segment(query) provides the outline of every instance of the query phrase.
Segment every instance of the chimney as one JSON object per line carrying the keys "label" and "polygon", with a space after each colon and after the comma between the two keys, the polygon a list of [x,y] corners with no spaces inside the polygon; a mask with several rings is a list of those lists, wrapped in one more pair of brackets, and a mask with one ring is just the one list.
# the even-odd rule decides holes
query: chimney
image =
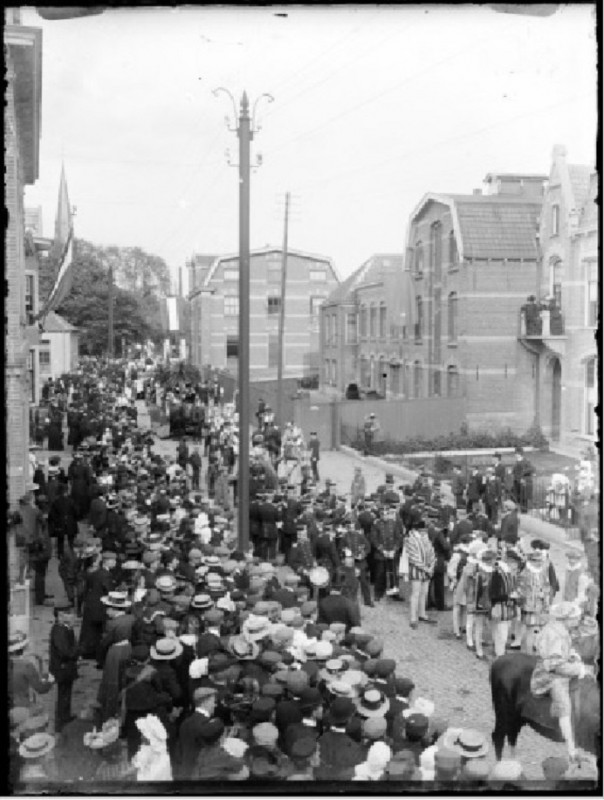
{"label": "chimney", "polygon": [[182,291],[182,266],[178,266],[178,296],[181,297],[183,296]]}
{"label": "chimney", "polygon": [[473,191],[473,195],[476,196],[481,196],[482,194],[482,190],[479,188],[475,188]]}

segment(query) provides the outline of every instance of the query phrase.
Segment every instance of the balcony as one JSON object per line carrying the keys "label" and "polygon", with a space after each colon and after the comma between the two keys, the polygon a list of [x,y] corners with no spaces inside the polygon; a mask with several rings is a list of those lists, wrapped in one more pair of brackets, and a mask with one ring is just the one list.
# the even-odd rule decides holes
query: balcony
{"label": "balcony", "polygon": [[527,303],[520,308],[519,340],[527,345],[530,350],[547,348],[558,355],[563,356],[567,337],[565,333],[564,318],[560,308],[552,303],[548,307],[535,303]]}

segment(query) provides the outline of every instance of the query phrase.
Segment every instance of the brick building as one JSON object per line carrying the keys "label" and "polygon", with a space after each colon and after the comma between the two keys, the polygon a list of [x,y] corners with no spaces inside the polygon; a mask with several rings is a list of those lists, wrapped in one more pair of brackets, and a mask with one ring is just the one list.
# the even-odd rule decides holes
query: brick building
{"label": "brick building", "polygon": [[406,268],[413,278],[416,320],[412,330],[408,330],[404,349],[411,366],[410,392],[412,397],[464,396],[469,427],[477,429],[510,428],[517,432],[525,432],[535,420],[534,398],[537,382],[535,356],[519,344],[518,308],[538,286],[538,258],[537,235],[546,177],[538,175],[504,174],[492,173],[485,178],[484,187],[470,195],[427,194],[411,215],[408,229]]}
{"label": "brick building", "polygon": [[39,170],[39,152],[42,84],[41,80],[42,34],[38,28],[21,26],[19,9],[10,9],[5,12],[4,42],[5,60],[5,107],[4,124],[5,146],[5,202],[8,213],[8,221],[5,237],[5,279],[7,290],[5,305],[5,390],[8,503],[12,508],[23,493],[28,477],[30,378],[30,351],[39,341],[37,326],[29,325],[26,305],[28,286],[26,279],[26,259],[35,254],[26,249],[25,232],[24,187],[37,181]]}
{"label": "brick building", "polygon": [[539,385],[535,399],[536,407],[544,433],[562,449],[573,455],[579,455],[586,445],[593,445],[597,440],[597,421],[595,411],[598,389],[598,373],[596,339],[599,311],[597,176],[592,166],[567,164],[565,147],[559,145],[554,148],[548,185],[544,200],[539,236],[541,255],[539,282],[539,297],[548,307],[542,311],[538,332],[529,332],[522,323],[520,342],[532,352],[539,365]]}
{"label": "brick building", "polygon": [[352,382],[364,390],[373,390],[385,396],[404,396],[402,357],[403,328],[413,324],[413,306],[407,302],[410,298],[409,277],[404,271],[403,254],[375,254],[359,267],[332,292],[321,309],[321,388],[326,392],[341,396]]}
{"label": "brick building", "polygon": [[[236,372],[238,359],[239,287],[238,255],[216,257],[196,256],[188,264],[189,274],[190,328],[191,363],[200,368],[210,365]],[[287,259],[287,275],[285,297],[284,374],[302,376],[318,375],[319,343],[319,307],[339,282],[331,259],[289,249]],[[276,373],[278,357],[278,331],[281,299],[282,249],[268,247],[250,252],[250,377],[267,377]]]}

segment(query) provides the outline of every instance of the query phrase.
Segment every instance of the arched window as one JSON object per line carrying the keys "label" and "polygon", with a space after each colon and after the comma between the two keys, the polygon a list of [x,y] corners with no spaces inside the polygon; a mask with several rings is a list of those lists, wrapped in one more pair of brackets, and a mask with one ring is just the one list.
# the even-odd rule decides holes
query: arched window
{"label": "arched window", "polygon": [[379,338],[382,340],[386,339],[387,313],[386,304],[382,301],[379,306]]}
{"label": "arched window", "polygon": [[440,281],[442,272],[442,226],[440,222],[436,222],[431,225],[430,232],[430,266],[433,271],[435,281]]}
{"label": "arched window", "polygon": [[458,252],[456,240],[454,231],[451,229],[449,236],[449,268],[456,266],[458,261]]}
{"label": "arched window", "polygon": [[359,320],[359,334],[361,339],[367,338],[367,308],[365,304],[360,307]]}
{"label": "arched window", "polygon": [[377,307],[375,303],[370,304],[369,330],[369,338],[374,341],[377,337]]}
{"label": "arched window", "polygon": [[414,271],[416,275],[421,275],[423,271],[424,264],[423,245],[421,241],[418,241],[415,246],[414,263]]}
{"label": "arched window", "polygon": [[415,341],[421,341],[423,333],[423,301],[421,295],[416,295],[416,312],[415,335]]}
{"label": "arched window", "polygon": [[561,259],[557,258],[553,258],[550,262],[550,292],[555,300],[555,304],[558,308],[562,308],[562,291],[563,269],[563,263]]}
{"label": "arched window", "polygon": [[585,363],[585,379],[584,383],[585,405],[585,433],[590,436],[595,434],[596,428],[596,420],[595,409],[597,401],[596,371],[597,367],[597,360],[595,356],[588,359]]}
{"label": "arched window", "polygon": [[458,298],[456,292],[451,292],[448,296],[448,342],[457,342],[457,332]]}
{"label": "arched window", "polygon": [[554,204],[552,207],[552,218],[551,235],[555,236],[559,235],[560,231],[560,208],[558,204]]}
{"label": "arched window", "polygon": [[459,392],[459,374],[457,366],[449,366],[447,369],[447,397],[453,397],[458,396]]}
{"label": "arched window", "polygon": [[416,398],[422,397],[423,391],[423,371],[421,362],[415,360],[413,367],[413,374],[414,396]]}
{"label": "arched window", "polygon": [[359,381],[361,388],[365,388],[369,387],[369,371],[368,360],[366,356],[362,356],[360,360]]}

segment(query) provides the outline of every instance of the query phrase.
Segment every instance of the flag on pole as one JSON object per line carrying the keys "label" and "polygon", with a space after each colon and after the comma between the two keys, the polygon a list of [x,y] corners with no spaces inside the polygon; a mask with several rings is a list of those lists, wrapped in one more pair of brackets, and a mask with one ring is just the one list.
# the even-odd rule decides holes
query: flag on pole
{"label": "flag on pole", "polygon": [[57,213],[55,223],[55,235],[50,255],[59,263],[59,269],[52,289],[40,316],[43,320],[49,312],[57,308],[70,291],[72,283],[73,243],[73,217],[68,195],[64,166],[62,166]]}

